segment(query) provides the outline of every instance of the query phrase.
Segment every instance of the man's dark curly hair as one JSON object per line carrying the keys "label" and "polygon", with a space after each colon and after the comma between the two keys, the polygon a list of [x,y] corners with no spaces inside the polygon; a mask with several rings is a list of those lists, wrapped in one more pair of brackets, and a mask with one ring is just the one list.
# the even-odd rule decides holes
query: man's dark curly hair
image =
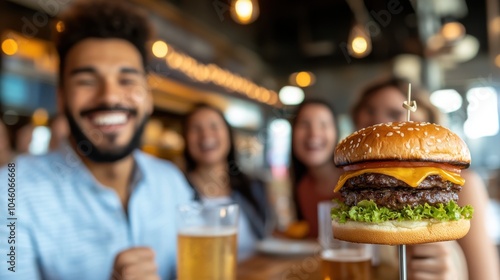
{"label": "man's dark curly hair", "polygon": [[152,37],[153,33],[152,28],[147,18],[146,14],[136,7],[124,0],[81,0],[71,5],[71,7],[61,15],[60,19],[64,25],[62,32],[57,33],[55,41],[57,50],[59,55],[59,82],[61,85],[65,66],[66,56],[73,46],[86,39],[91,38],[114,38],[126,40],[135,46],[141,55],[144,68],[146,68],[148,57],[146,49],[148,40]]}

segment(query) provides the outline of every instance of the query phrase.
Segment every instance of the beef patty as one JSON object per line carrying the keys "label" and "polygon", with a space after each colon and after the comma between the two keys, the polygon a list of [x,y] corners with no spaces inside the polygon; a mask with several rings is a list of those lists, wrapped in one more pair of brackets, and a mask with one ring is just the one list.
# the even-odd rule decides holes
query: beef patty
{"label": "beef patty", "polygon": [[417,188],[410,187],[409,185],[391,176],[375,173],[366,173],[359,176],[348,179],[340,191],[346,205],[353,206],[363,200],[373,200],[377,205],[386,207],[392,209],[401,209],[406,205],[414,207],[421,204],[427,203],[431,205],[435,205],[439,203],[447,204],[451,200],[457,202],[458,198],[458,193],[462,187],[451,182],[443,179],[438,175],[431,175],[425,178]]}

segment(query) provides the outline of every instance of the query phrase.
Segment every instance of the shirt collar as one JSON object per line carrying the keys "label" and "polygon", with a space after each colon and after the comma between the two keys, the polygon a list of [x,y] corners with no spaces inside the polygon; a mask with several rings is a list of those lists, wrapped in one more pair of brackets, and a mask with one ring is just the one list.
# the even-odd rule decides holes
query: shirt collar
{"label": "shirt collar", "polygon": [[[55,152],[60,155],[59,162],[61,164],[65,167],[68,167],[70,174],[76,176],[81,179],[83,179],[92,184],[93,186],[101,188],[106,187],[96,180],[94,176],[83,162],[80,157],[70,144],[68,140],[62,142],[60,148]],[[147,169],[144,165],[143,158],[144,156],[141,151],[137,150],[133,151],[134,164],[133,173],[129,187],[132,190],[142,182],[140,181],[146,180],[146,171]]]}

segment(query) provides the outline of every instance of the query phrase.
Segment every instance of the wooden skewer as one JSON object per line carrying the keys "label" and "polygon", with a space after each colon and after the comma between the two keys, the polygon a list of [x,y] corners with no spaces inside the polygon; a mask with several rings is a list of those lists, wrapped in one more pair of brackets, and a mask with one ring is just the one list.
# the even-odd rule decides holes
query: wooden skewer
{"label": "wooden skewer", "polygon": [[407,121],[410,121],[410,114],[411,112],[415,112],[417,108],[417,106],[416,102],[411,100],[411,82],[408,86],[408,100],[403,102],[403,107],[407,110]]}
{"label": "wooden skewer", "polygon": [[[406,250],[406,246],[407,245],[403,244],[402,245],[398,245],[399,261],[399,279],[402,280],[407,280],[407,269]],[[407,97],[408,97],[407,101],[403,103],[403,107],[408,110],[407,111],[407,121],[410,121],[410,113],[416,111],[416,106],[417,108],[416,102],[411,100],[411,83],[409,83],[408,88],[408,93]]]}
{"label": "wooden skewer", "polygon": [[[409,83],[408,88],[408,106],[409,106],[413,105],[411,103],[411,83]],[[407,121],[410,121],[410,114],[411,110],[407,109]]]}

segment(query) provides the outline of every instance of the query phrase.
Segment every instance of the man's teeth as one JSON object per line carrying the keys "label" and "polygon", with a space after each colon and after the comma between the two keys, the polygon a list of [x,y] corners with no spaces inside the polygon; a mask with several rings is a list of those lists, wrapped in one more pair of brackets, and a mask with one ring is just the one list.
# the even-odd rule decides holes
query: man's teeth
{"label": "man's teeth", "polygon": [[97,125],[103,126],[110,125],[120,125],[126,123],[127,119],[127,115],[123,113],[113,113],[111,114],[102,114],[98,115],[93,118],[93,122]]}

